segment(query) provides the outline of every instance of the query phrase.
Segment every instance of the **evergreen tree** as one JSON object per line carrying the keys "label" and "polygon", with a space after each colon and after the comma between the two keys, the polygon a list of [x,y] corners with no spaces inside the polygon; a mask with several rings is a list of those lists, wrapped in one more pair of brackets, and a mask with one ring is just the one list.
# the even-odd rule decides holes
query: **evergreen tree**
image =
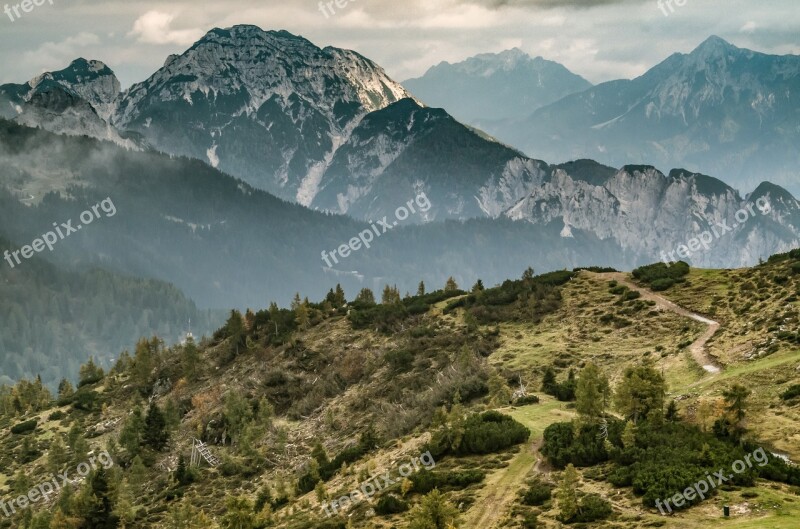
{"label": "evergreen tree", "polygon": [[471,289],[473,293],[481,292],[485,289],[481,279],[478,279]]}
{"label": "evergreen tree", "polygon": [[420,281],[418,285],[417,294],[415,295],[420,296],[424,296],[426,293],[425,289],[425,285],[423,281]]}
{"label": "evergreen tree", "polygon": [[53,474],[59,473],[69,460],[69,455],[62,435],[57,433],[54,436],[49,448],[47,466],[49,472]]}
{"label": "evergreen tree", "polygon": [[438,489],[435,489],[424,497],[421,502],[411,511],[410,518],[409,529],[449,529],[459,526],[458,510],[447,501],[443,494],[440,493]]}
{"label": "evergreen tree", "polygon": [[528,267],[523,273],[522,278],[523,282],[530,282],[535,276],[535,272],[533,268],[532,267]]}
{"label": "evergreen tree", "polygon": [[674,423],[679,422],[680,418],[677,405],[675,400],[671,400],[667,408],[665,415],[666,420]]}
{"label": "evergreen tree", "polygon": [[82,386],[95,383],[99,381],[104,377],[104,373],[103,369],[95,364],[94,360],[91,356],[88,362],[80,367],[79,374],[79,386]]}
{"label": "evergreen tree", "polygon": [[70,381],[66,379],[62,379],[58,387],[58,397],[59,401],[68,401],[74,394],[74,389]]}
{"label": "evergreen tree", "polygon": [[575,396],[576,394],[576,410],[582,421],[590,424],[594,424],[604,417],[605,411],[610,394],[610,386],[607,378],[594,363],[588,362],[581,372],[576,385]]}
{"label": "evergreen tree", "polygon": [[663,416],[664,400],[666,385],[662,375],[651,366],[627,367],[616,393],[615,400],[618,408],[626,418],[631,418],[635,424],[643,419],[659,415]]}
{"label": "evergreen tree", "polygon": [[731,432],[735,439],[741,439],[746,431],[745,421],[747,405],[747,400],[751,393],[749,389],[740,384],[736,384],[722,393],[725,400],[726,408],[731,426]]}
{"label": "evergreen tree", "polygon": [[370,306],[375,305],[376,303],[374,294],[371,289],[367,288],[361,289],[356,298],[355,301],[362,304]]}
{"label": "evergreen tree", "polygon": [[396,286],[392,287],[391,288],[388,284],[384,289],[382,296],[382,305],[395,305],[401,303],[401,299],[399,291]]}
{"label": "evergreen tree", "polygon": [[196,380],[201,361],[198,349],[194,342],[192,339],[188,339],[186,343],[182,348],[181,353],[181,364],[184,375],[188,381],[192,382]]}
{"label": "evergreen tree", "polygon": [[340,284],[337,283],[334,295],[333,305],[335,308],[339,308],[345,305],[347,302],[344,291]]}
{"label": "evergreen tree", "polygon": [[444,290],[445,292],[450,293],[457,291],[459,289],[458,285],[453,277],[449,277],[445,285]]}
{"label": "evergreen tree", "polygon": [[559,518],[561,522],[568,523],[574,519],[578,511],[577,488],[579,481],[579,475],[574,466],[570,462],[564,471],[556,495],[559,511]]}
{"label": "evergreen tree", "polygon": [[118,517],[113,513],[112,504],[108,492],[108,485],[106,477],[105,470],[101,468],[94,473],[90,481],[91,493],[91,504],[85,517],[84,527],[87,529],[113,529],[118,527],[119,521]]}
{"label": "evergreen tree", "polygon": [[253,507],[247,499],[242,497],[229,497],[226,502],[226,513],[223,518],[221,525],[222,529],[255,529],[255,521],[253,513]]}
{"label": "evergreen tree", "polygon": [[496,406],[506,406],[511,402],[512,392],[507,383],[500,374],[495,371],[493,371],[489,378],[488,382],[489,398],[491,405]]}
{"label": "evergreen tree", "polygon": [[140,452],[140,448],[142,443],[142,436],[144,428],[144,420],[142,416],[142,411],[137,405],[126,419],[120,433],[118,440],[120,447],[125,450],[129,459],[131,460],[137,457]]}
{"label": "evergreen tree", "polygon": [[144,430],[142,436],[142,441],[144,445],[156,451],[161,451],[166,447],[169,437],[166,427],[166,421],[161,411],[153,401],[150,406],[144,422]]}
{"label": "evergreen tree", "polygon": [[544,373],[542,383],[542,391],[549,395],[554,395],[556,392],[556,387],[557,385],[555,372],[552,367],[547,367]]}

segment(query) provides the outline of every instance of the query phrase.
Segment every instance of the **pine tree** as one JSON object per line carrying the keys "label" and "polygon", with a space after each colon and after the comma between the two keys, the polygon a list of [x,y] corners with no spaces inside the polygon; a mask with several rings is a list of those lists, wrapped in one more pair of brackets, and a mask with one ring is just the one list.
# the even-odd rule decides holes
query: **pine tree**
{"label": "pine tree", "polygon": [[58,397],[59,401],[68,401],[74,394],[74,389],[70,381],[66,379],[62,379],[58,387]]}
{"label": "pine tree", "polygon": [[91,504],[85,517],[85,526],[94,529],[113,529],[118,527],[119,518],[113,513],[112,504],[108,492],[108,484],[106,478],[105,470],[101,468],[95,472],[90,481],[91,493]]}
{"label": "pine tree", "polygon": [[144,445],[156,451],[161,451],[166,447],[169,437],[166,427],[166,421],[161,411],[153,401],[150,406],[144,422],[144,430],[142,436],[142,441]]}
{"label": "pine tree", "polygon": [[246,498],[240,497],[228,497],[226,504],[226,513],[223,518],[221,525],[222,529],[254,529],[255,523],[252,506]]}
{"label": "pine tree", "polygon": [[555,372],[552,367],[547,367],[544,373],[542,383],[542,391],[549,395],[554,395],[556,392],[556,387],[557,385]]}
{"label": "pine tree", "polygon": [[665,419],[670,422],[679,422],[680,418],[677,405],[675,400],[671,400],[667,408],[665,415]]}
{"label": "pine tree", "polygon": [[424,296],[426,292],[425,291],[425,285],[423,281],[420,281],[418,287],[416,296]]}
{"label": "pine tree", "polygon": [[458,290],[459,289],[458,285],[453,277],[449,277],[445,285],[444,290],[447,293],[452,293]]}
{"label": "pine tree", "polygon": [[401,303],[401,299],[399,291],[396,286],[392,287],[388,285],[383,289],[382,300],[382,305],[395,305]]}
{"label": "pine tree", "polygon": [[347,302],[344,291],[340,284],[337,283],[334,295],[333,307],[339,308],[345,305]]}
{"label": "pine tree", "polygon": [[49,472],[56,474],[60,472],[63,467],[69,460],[69,456],[62,434],[55,434],[49,448],[47,466]]}
{"label": "pine tree", "polygon": [[610,386],[607,378],[594,363],[589,362],[582,370],[578,379],[575,392],[576,398],[576,410],[582,421],[590,424],[594,424],[598,421],[603,418],[610,394]]}
{"label": "pine tree", "polygon": [[79,374],[80,381],[78,387],[89,384],[92,384],[101,380],[104,376],[104,372],[102,368],[95,364],[93,356],[92,358],[91,356],[88,362],[80,367]]}
{"label": "pine tree", "polygon": [[459,513],[457,509],[447,501],[443,494],[437,489],[435,489],[424,497],[420,503],[411,511],[410,518],[409,529],[446,529],[459,526]]}
{"label": "pine tree", "polygon": [[579,481],[579,475],[574,466],[570,462],[564,471],[556,495],[559,511],[559,520],[565,523],[569,523],[576,515],[578,511],[577,488]]}
{"label": "pine tree", "polygon": [[746,432],[745,420],[747,405],[747,399],[751,393],[749,389],[739,384],[735,384],[730,388],[726,390],[722,393],[726,405],[725,409],[728,414],[731,427],[731,432],[735,439],[741,439]]}
{"label": "pine tree", "polygon": [[471,289],[473,293],[481,292],[485,289],[481,279],[478,279]]}
{"label": "pine tree", "polygon": [[181,486],[188,485],[191,481],[191,475],[188,470],[186,464],[185,458],[182,453],[179,457],[177,467],[174,473],[174,477],[176,482]]}
{"label": "pine tree", "polygon": [[374,294],[371,289],[367,288],[362,288],[358,294],[355,300],[357,302],[368,306],[372,306],[376,304],[375,298]]}
{"label": "pine tree", "polygon": [[663,417],[664,397],[666,390],[665,382],[661,374],[650,366],[627,367],[618,386],[615,397],[617,408],[628,418],[632,419],[634,423],[649,417],[653,418],[653,414]]}
{"label": "pine tree", "polygon": [[181,351],[181,363],[184,375],[188,381],[192,382],[196,380],[197,375],[200,365],[200,357],[198,349],[193,340],[189,339],[183,347]]}
{"label": "pine tree", "polygon": [[495,371],[493,371],[489,378],[488,382],[489,398],[491,405],[496,407],[501,406],[506,406],[511,402],[512,392],[507,383],[500,374]]}

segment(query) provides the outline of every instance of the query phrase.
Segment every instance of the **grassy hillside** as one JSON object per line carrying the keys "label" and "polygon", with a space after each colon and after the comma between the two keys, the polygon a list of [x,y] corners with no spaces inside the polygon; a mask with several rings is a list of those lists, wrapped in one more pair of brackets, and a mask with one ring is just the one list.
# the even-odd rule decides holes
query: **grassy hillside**
{"label": "grassy hillside", "polygon": [[[796,527],[800,519],[799,472],[773,458],[704,501],[665,517],[647,499],[693,478],[679,469],[717,468],[757,446],[800,460],[800,386],[800,348],[796,340],[796,293],[800,290],[799,255],[786,255],[752,269],[732,271],[691,270],[666,289],[654,291],[650,280],[604,270],[554,273],[507,282],[497,288],[441,291],[402,299],[389,288],[376,306],[364,292],[346,304],[334,290],[320,304],[297,299],[292,308],[232,314],[226,324],[205,342],[167,349],[156,340],[140,342],[131,358],[123,356],[110,374],[83,367],[81,388],[50,397],[35,381],[0,391],[0,500],[16,499],[52,473],[76,472],[79,464],[105,449],[114,464],[75,483],[71,490],[34,503],[32,512],[5,519],[0,504],[0,527],[182,527],[381,528],[466,527],[563,527],[564,501],[558,488],[571,471],[566,462],[579,460],[575,487],[580,516],[598,516],[587,526],[623,528],[656,527]],[[665,381],[662,403],[638,420],[620,400],[633,369]],[[603,419],[609,430],[601,439],[581,397],[594,365],[618,397],[609,396]],[[724,430],[726,396],[737,383],[749,389],[741,439]],[[368,500],[346,503],[335,515],[328,502],[352,493],[373,476],[386,486]],[[189,465],[194,438],[203,440],[219,464]],[[641,473],[656,461],[675,475],[668,481]],[[626,472],[637,472],[646,482],[621,483]],[[722,505],[730,506],[731,518],[722,520]],[[441,523],[424,525],[437,512]],[[574,442],[594,447],[582,453]]]}

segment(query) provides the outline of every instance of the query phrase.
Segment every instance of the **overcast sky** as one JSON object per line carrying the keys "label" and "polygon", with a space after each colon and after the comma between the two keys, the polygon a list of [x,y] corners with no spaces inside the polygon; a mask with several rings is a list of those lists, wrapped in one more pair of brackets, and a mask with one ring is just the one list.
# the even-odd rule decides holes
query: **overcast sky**
{"label": "overcast sky", "polygon": [[[211,28],[246,23],[269,29],[284,29],[303,36],[322,47],[329,45],[353,49],[378,62],[398,81],[421,75],[427,68],[442,61],[456,62],[481,52],[496,52],[515,47],[559,62],[595,83],[612,79],[635,77],[676,51],[688,52],[713,33],[739,46],[775,54],[800,54],[800,17],[797,0],[672,0],[672,9],[653,0],[372,0],[338,0],[344,7],[321,13],[318,0],[131,1],[115,0],[44,0],[44,4],[18,17],[0,12],[0,82],[23,82],[44,71],[61,69],[76,57],[102,60],[116,72],[124,87],[144,79],[160,67],[170,53],[180,53]],[[9,9],[22,0],[8,1]]]}

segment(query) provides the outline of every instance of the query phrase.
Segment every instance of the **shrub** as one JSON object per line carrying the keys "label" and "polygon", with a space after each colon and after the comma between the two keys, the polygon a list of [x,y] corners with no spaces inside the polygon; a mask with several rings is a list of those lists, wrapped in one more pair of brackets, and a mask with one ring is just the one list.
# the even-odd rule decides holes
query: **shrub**
{"label": "shrub", "polygon": [[385,516],[404,512],[409,509],[408,503],[392,494],[387,494],[380,497],[376,503],[375,510],[377,514]]}
{"label": "shrub", "polygon": [[800,384],[796,384],[787,389],[780,397],[784,400],[789,400],[794,398],[800,395]]}
{"label": "shrub", "polygon": [[57,410],[49,415],[48,417],[48,421],[54,421],[63,419],[66,415],[63,411],[59,410]]}
{"label": "shrub", "polygon": [[672,287],[675,283],[674,279],[665,278],[661,279],[657,279],[652,282],[650,286],[653,291],[663,291],[667,290]]}
{"label": "shrub", "polygon": [[522,499],[522,504],[530,506],[539,506],[551,499],[552,493],[552,486],[537,480],[529,486],[529,488],[524,493]]}
{"label": "shrub", "polygon": [[18,435],[24,435],[30,433],[34,431],[38,423],[38,419],[32,419],[15,425],[11,427],[11,433]]}
{"label": "shrub", "polygon": [[579,523],[589,523],[608,518],[613,512],[610,503],[598,495],[594,494],[588,494],[580,500],[577,514],[573,521]]}
{"label": "shrub", "polygon": [[539,396],[533,395],[526,395],[515,400],[514,403],[515,406],[522,406],[532,404],[536,404],[540,402]]}
{"label": "shrub", "polygon": [[479,470],[451,471],[431,471],[423,469],[409,477],[414,486],[412,490],[421,494],[425,494],[435,489],[443,491],[452,490],[460,490],[465,488],[472,484],[479,483],[485,478],[485,473]]}
{"label": "shrub", "polygon": [[509,416],[493,411],[489,411],[484,413],[472,415],[464,421],[462,428],[458,429],[446,427],[435,433],[427,449],[436,457],[451,453],[458,455],[483,454],[496,452],[521,443],[529,439],[530,431],[526,427]]}
{"label": "shrub", "polygon": [[408,349],[402,349],[400,350],[390,351],[386,353],[386,359],[391,369],[395,373],[404,373],[408,371],[413,367],[414,355]]}

